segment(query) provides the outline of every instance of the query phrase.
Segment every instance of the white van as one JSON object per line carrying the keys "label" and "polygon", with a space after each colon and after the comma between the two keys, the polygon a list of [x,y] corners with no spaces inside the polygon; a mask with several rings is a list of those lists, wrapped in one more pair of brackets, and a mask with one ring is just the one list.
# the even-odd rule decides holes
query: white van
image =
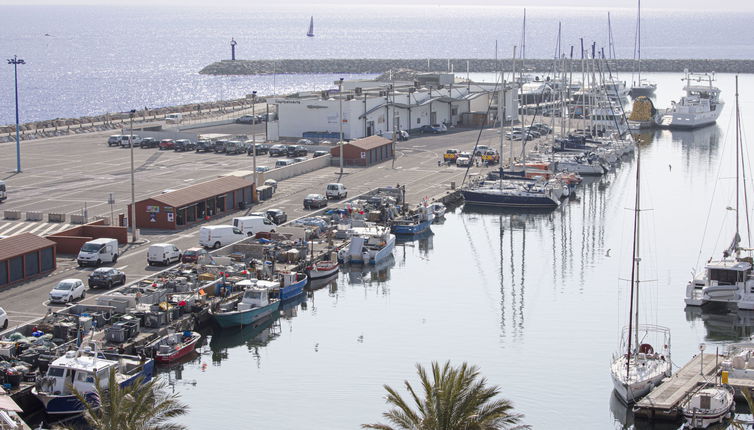
{"label": "white van", "polygon": [[79,266],[91,265],[98,266],[103,263],[116,262],[118,257],[118,243],[117,239],[109,238],[100,238],[85,243],[81,248],[77,257],[77,261]]}
{"label": "white van", "polygon": [[166,123],[175,124],[180,124],[182,121],[182,114],[180,113],[170,113],[172,114],[167,114],[165,117]]}
{"label": "white van", "polygon": [[245,216],[243,217],[237,217],[233,218],[233,226],[237,228],[247,235],[252,236],[259,232],[272,232],[275,228],[275,224],[265,216]]}
{"label": "white van", "polygon": [[217,225],[215,226],[205,226],[200,228],[199,235],[199,245],[204,247],[213,248],[219,248],[240,240],[245,238],[246,236],[241,230],[231,225]]}
{"label": "white van", "polygon": [[347,197],[347,192],[346,188],[343,184],[339,183],[331,183],[326,186],[326,199],[339,199]]}
{"label": "white van", "polygon": [[181,251],[174,245],[167,243],[159,243],[148,246],[147,261],[149,265],[160,264],[167,265],[171,263],[180,261],[181,257]]}

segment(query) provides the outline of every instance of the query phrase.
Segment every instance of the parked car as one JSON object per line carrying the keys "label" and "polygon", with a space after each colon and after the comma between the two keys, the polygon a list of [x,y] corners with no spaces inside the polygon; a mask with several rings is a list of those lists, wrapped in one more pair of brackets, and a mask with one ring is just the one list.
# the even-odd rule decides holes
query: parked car
{"label": "parked car", "polygon": [[175,245],[168,243],[158,243],[150,245],[147,251],[147,262],[149,266],[157,264],[161,264],[166,266],[173,262],[178,262],[181,258],[181,251]]}
{"label": "parked car", "polygon": [[246,142],[249,144],[247,154],[251,156],[253,155],[255,145],[256,149],[256,154],[259,155],[268,154],[269,152],[270,146],[265,144],[256,144],[252,146],[251,145],[251,141],[248,141],[250,142]]}
{"label": "parked car", "polygon": [[266,210],[266,216],[274,223],[278,225],[282,224],[287,222],[287,214],[281,209],[274,208]]}
{"label": "parked car", "polygon": [[308,160],[308,158],[304,156],[305,157],[298,157],[294,158],[294,162],[298,163],[301,162]]}
{"label": "parked car", "polygon": [[278,159],[275,164],[275,168],[279,168],[288,166],[295,163],[293,159]]}
{"label": "parked car", "polygon": [[199,235],[199,245],[204,247],[216,249],[234,242],[239,241],[247,237],[241,230],[231,225],[216,225],[212,226],[204,226],[200,228]]}
{"label": "parked car", "polygon": [[312,154],[313,158],[314,158],[327,155],[328,153],[329,155],[329,151],[319,150],[318,151],[314,151],[313,156]]}
{"label": "parked car", "polygon": [[308,194],[303,201],[303,205],[304,209],[308,209],[321,208],[327,206],[327,200],[324,195],[318,194]]}
{"label": "parked car", "polygon": [[485,152],[490,149],[490,147],[486,145],[478,145],[475,150],[473,155],[476,156],[480,156]]}
{"label": "parked car", "polygon": [[327,199],[341,199],[347,197],[347,189],[343,184],[339,183],[331,183],[326,185],[326,192],[325,194]]}
{"label": "parked car", "polygon": [[208,140],[200,140],[196,142],[196,151],[197,153],[202,152],[213,152],[214,150],[214,145],[212,141]]}
{"label": "parked car", "polygon": [[456,160],[456,166],[459,167],[468,167],[472,165],[473,161],[470,153],[461,153]]}
{"label": "parked car", "polygon": [[129,148],[131,142],[133,143],[134,147],[137,147],[141,145],[142,139],[139,135],[122,135],[121,138],[122,138],[120,146],[123,148]]}
{"label": "parked car", "polygon": [[424,125],[420,127],[419,131],[422,133],[436,134],[440,133],[447,132],[447,127],[443,124],[434,124],[430,125]]}
{"label": "parked car", "polygon": [[155,148],[159,146],[159,140],[153,137],[146,137],[142,139],[140,146],[142,149],[149,148]]}
{"label": "parked car", "polygon": [[528,133],[535,138],[537,138],[541,137],[542,133],[541,133],[535,128],[531,127],[527,127],[525,128]]}
{"label": "parked car", "polygon": [[248,147],[245,142],[236,140],[232,140],[230,141],[226,141],[225,146],[225,153],[230,155],[234,155],[242,153],[247,153]]}
{"label": "parked car", "polygon": [[277,181],[273,179],[267,179],[263,182],[265,186],[269,186],[273,189],[273,193],[276,192],[277,186]]}
{"label": "parked car", "polygon": [[295,143],[298,145],[312,145],[315,143],[309,139],[303,138],[305,139],[300,139]]}
{"label": "parked car", "polygon": [[488,164],[496,164],[500,161],[500,157],[497,151],[493,150],[494,149],[490,149],[486,151],[485,152],[481,158],[483,162],[485,162]]}
{"label": "parked car", "polygon": [[175,151],[178,152],[192,151],[195,149],[195,145],[191,140],[187,139],[180,139],[175,141],[174,148]]}
{"label": "parked car", "polygon": [[443,161],[453,163],[455,162],[459,152],[457,149],[448,149],[444,155],[443,156]]}
{"label": "parked car", "polygon": [[184,251],[181,260],[182,263],[195,263],[202,257],[209,254],[204,248],[196,247],[194,248],[190,248]]}
{"label": "parked car", "polygon": [[117,262],[119,247],[117,239],[111,238],[99,238],[84,243],[81,248],[77,256],[77,262],[80,267],[87,265],[91,265],[98,266],[103,263],[113,262],[113,263]]}
{"label": "parked car", "polygon": [[279,156],[283,156],[287,155],[287,147],[281,144],[277,144],[272,146],[269,149],[269,155],[273,157]]}
{"label": "parked car", "polygon": [[107,141],[108,146],[120,146],[122,141],[122,135],[110,135]]}
{"label": "parked car", "polygon": [[306,156],[308,153],[308,151],[304,146],[300,145],[290,145],[286,147],[287,156],[290,157],[297,157]]}
{"label": "parked car", "polygon": [[252,115],[243,115],[235,120],[236,123],[249,124],[255,124],[259,122],[260,122],[258,116]]}
{"label": "parked car", "polygon": [[399,130],[399,131],[396,137],[398,141],[405,141],[409,140],[410,136],[407,130]]}
{"label": "parked car", "polygon": [[542,123],[535,123],[531,125],[536,129],[543,135],[552,133],[552,130],[550,126],[546,124]]}
{"label": "parked car", "polygon": [[8,316],[6,312],[3,308],[0,308],[0,325],[2,329],[6,329],[7,328],[9,323]]}
{"label": "parked car", "polygon": [[159,150],[171,150],[175,148],[175,141],[172,139],[162,139],[159,144]]}
{"label": "parked car", "polygon": [[104,287],[111,288],[115,285],[124,285],[126,282],[126,277],[125,273],[115,268],[104,267],[95,269],[89,276],[88,283],[89,288],[93,289],[99,287]]}
{"label": "parked car", "polygon": [[270,232],[274,232],[275,224],[265,215],[260,216],[252,216],[234,217],[231,224],[249,236],[252,236],[258,233],[263,232],[267,233]]}
{"label": "parked car", "polygon": [[68,303],[76,299],[84,298],[86,294],[84,283],[78,279],[64,279],[54,286],[49,295],[50,302]]}
{"label": "parked car", "polygon": [[263,173],[271,170],[272,168],[269,166],[257,166],[256,169],[257,173]]}
{"label": "parked car", "polygon": [[226,140],[218,140],[214,142],[213,147],[213,151],[216,153],[224,153],[226,148]]}
{"label": "parked car", "polygon": [[170,113],[172,114],[167,114],[165,117],[166,123],[173,124],[179,124],[181,123],[183,118],[181,113]]}

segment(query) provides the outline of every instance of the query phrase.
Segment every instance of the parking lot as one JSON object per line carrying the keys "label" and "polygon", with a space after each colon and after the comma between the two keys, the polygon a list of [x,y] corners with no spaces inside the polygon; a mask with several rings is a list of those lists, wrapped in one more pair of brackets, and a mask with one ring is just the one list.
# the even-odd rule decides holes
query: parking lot
{"label": "parking lot", "polygon": [[[0,210],[80,212],[86,204],[90,216],[99,215],[109,216],[110,208],[106,203],[108,192],[116,195],[115,214],[123,212],[130,197],[130,150],[106,146],[108,133],[90,134],[22,142],[23,174],[14,174],[15,160],[12,144],[0,144],[0,171],[8,184],[9,199],[0,206]],[[352,197],[379,186],[406,185],[408,201],[418,202],[422,197],[436,195],[448,189],[451,180],[460,185],[466,169],[437,164],[448,147],[471,151],[479,134],[479,130],[457,130],[449,133],[414,137],[397,145],[395,163],[390,161],[365,169],[348,167],[341,178],[338,167],[328,167],[282,181],[272,199],[222,218],[213,219],[209,224],[227,224],[232,217],[276,207],[286,211],[290,220],[310,212],[303,209],[303,199],[307,193],[324,193],[325,183],[342,181],[348,188],[348,196]],[[251,170],[251,157],[244,155],[182,153],[134,148],[137,200],[167,189],[175,189],[237,170]],[[60,280],[68,278],[86,279],[92,268],[78,268],[71,256],[58,258],[58,269],[53,274],[0,291],[0,305],[9,312],[11,326],[42,316],[48,309],[47,297],[52,286]],[[170,242],[183,249],[197,245],[198,225],[179,231],[142,231],[141,242],[123,247],[116,267],[126,272],[129,282],[139,279],[163,268],[147,266],[146,250],[149,243]],[[493,130],[484,130],[480,143],[497,146],[499,135]],[[98,289],[90,292],[85,301],[94,303],[97,295],[107,291]],[[0,220],[0,235],[4,225],[14,223]],[[484,168],[473,168],[474,173]],[[338,204],[330,201],[329,206]]]}

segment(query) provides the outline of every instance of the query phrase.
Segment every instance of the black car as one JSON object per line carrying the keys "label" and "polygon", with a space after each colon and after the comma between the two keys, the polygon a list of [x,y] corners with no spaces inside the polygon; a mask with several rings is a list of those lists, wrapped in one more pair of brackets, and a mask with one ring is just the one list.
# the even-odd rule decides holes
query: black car
{"label": "black car", "polygon": [[143,138],[141,143],[140,146],[142,148],[155,148],[159,146],[159,140],[155,138],[151,137],[147,137]]}
{"label": "black car", "polygon": [[287,221],[287,214],[283,210],[279,209],[270,209],[265,212],[268,219],[269,219],[275,224],[279,225]]}
{"label": "black car", "polygon": [[174,150],[177,152],[192,151],[194,150],[196,146],[191,140],[185,139],[180,139],[175,141]]}
{"label": "black car", "polygon": [[278,156],[283,156],[287,155],[287,148],[285,145],[277,144],[272,146],[269,149],[269,155],[273,157]]}
{"label": "black car", "polygon": [[327,206],[327,200],[324,195],[318,194],[310,194],[305,197],[303,203],[304,209],[308,209],[321,208]]}
{"label": "black car", "polygon": [[255,124],[261,122],[259,116],[251,115],[243,115],[235,120],[236,123],[249,124]]}
{"label": "black car", "polygon": [[217,140],[214,144],[213,149],[215,153],[224,153],[226,149],[226,141],[224,140]]}
{"label": "black car", "polygon": [[200,140],[196,142],[195,149],[197,153],[200,152],[213,152],[214,150],[214,143],[209,140]]}
{"label": "black car", "polygon": [[300,157],[308,155],[308,151],[304,146],[300,145],[289,145],[286,149],[287,154],[286,155],[291,158],[296,157]]}
{"label": "black car", "polygon": [[[256,144],[256,154],[259,155],[264,154],[268,154],[270,150],[270,146],[265,144]],[[253,147],[250,146],[248,151],[248,155],[253,155]]]}
{"label": "black car", "polygon": [[124,285],[126,282],[126,277],[125,273],[114,268],[106,267],[98,268],[91,273],[88,279],[89,288],[96,288],[101,286],[104,287],[111,288],[115,285]]}
{"label": "black car", "polygon": [[319,150],[314,152],[312,156],[314,157],[318,157],[326,155],[330,152],[329,151]]}

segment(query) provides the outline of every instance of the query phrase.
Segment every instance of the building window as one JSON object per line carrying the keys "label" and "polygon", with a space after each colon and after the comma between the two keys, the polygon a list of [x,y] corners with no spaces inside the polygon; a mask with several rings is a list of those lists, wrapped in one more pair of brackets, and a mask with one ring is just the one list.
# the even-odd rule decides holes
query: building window
{"label": "building window", "polygon": [[458,114],[458,108],[457,106],[453,106],[451,110],[451,115],[453,116],[457,116]]}
{"label": "building window", "polygon": [[417,124],[420,124],[421,120],[420,122],[420,118],[417,118],[416,121]]}

